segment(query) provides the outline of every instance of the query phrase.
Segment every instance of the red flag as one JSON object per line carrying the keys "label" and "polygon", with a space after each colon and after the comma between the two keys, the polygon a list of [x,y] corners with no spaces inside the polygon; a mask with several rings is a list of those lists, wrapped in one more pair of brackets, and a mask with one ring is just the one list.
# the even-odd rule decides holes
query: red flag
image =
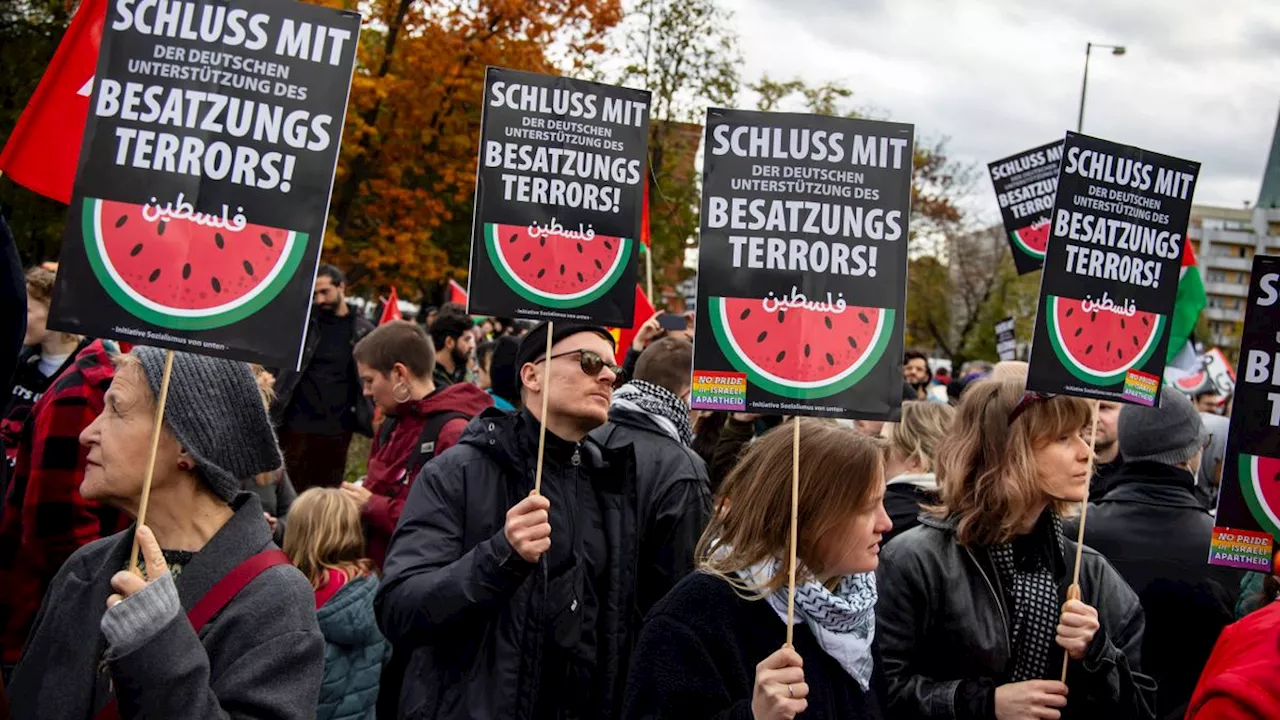
{"label": "red flag", "polygon": [[624,356],[634,339],[640,326],[654,314],[655,310],[650,301],[639,284],[636,284],[635,305],[632,327],[628,328],[615,328],[611,330],[616,342],[616,354],[620,357]]}
{"label": "red flag", "polygon": [[465,288],[455,281],[451,279],[448,286],[448,293],[447,302],[460,304],[464,306],[468,305],[468,294]]}
{"label": "red flag", "polygon": [[651,243],[650,234],[649,188],[647,178],[643,190],[643,194],[641,216],[641,222],[640,239],[643,248],[649,248]]}
{"label": "red flag", "polygon": [[0,170],[16,182],[37,193],[65,203],[70,202],[90,101],[90,95],[107,8],[107,0],[82,0],[44,75],[0,153]]}
{"label": "red flag", "polygon": [[398,305],[398,299],[396,289],[392,286],[381,316],[378,324],[382,325],[395,320],[399,320],[404,319]]}

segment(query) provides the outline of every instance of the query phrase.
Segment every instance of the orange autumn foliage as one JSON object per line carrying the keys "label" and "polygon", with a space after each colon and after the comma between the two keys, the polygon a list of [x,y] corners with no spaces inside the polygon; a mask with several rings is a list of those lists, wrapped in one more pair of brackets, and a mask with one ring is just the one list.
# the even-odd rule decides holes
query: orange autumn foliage
{"label": "orange autumn foliage", "polygon": [[[374,0],[359,3],[364,19],[324,245],[323,260],[345,269],[356,288],[402,287],[407,299],[429,289],[449,276],[466,283],[474,190],[485,68],[491,65],[538,72],[570,74],[603,50],[604,33],[621,19],[620,0]],[[313,0],[326,6],[352,8],[355,0]]]}

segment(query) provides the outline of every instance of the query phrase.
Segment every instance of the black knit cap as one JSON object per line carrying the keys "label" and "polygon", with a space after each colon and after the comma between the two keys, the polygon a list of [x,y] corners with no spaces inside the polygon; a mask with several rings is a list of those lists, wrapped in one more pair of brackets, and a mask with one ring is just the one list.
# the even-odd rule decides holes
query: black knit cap
{"label": "black knit cap", "polygon": [[[518,374],[525,364],[538,361],[545,355],[549,322],[543,321],[533,328],[522,339],[517,353],[515,367]],[[593,333],[608,341],[612,349],[614,342],[613,336],[603,326],[561,321],[553,321],[552,344],[579,333]]]}

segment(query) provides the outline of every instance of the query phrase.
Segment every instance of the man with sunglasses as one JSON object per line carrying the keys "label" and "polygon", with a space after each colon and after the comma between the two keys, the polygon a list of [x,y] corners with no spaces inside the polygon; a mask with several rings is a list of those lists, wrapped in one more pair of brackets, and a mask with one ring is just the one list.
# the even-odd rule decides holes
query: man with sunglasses
{"label": "man with sunglasses", "polygon": [[[428,463],[414,482],[387,557],[377,603],[379,622],[395,653],[382,682],[378,716],[446,719],[530,718],[536,720],[615,717],[640,614],[636,607],[640,528],[632,448],[606,449],[587,434],[607,421],[614,386],[624,379],[615,359],[612,336],[602,327],[556,322],[539,324],[522,340],[516,357],[524,409],[510,414],[488,409],[471,423],[456,446]],[[541,494],[532,496],[538,460],[539,429],[546,425]],[[548,331],[553,341],[549,357],[546,353]]]}

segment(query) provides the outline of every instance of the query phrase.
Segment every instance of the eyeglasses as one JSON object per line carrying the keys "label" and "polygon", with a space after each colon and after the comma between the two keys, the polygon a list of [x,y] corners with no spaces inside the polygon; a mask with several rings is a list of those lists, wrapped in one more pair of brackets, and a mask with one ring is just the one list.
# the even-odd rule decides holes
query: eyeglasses
{"label": "eyeglasses", "polygon": [[552,360],[579,354],[579,363],[583,372],[589,376],[596,377],[606,368],[616,375],[612,387],[617,388],[626,383],[625,372],[622,367],[607,362],[596,352],[588,350],[571,350],[537,360],[534,364],[540,363],[548,359]]}
{"label": "eyeglasses", "polygon": [[1038,402],[1046,401],[1056,396],[1052,393],[1047,393],[1028,391],[1012,410],[1009,415],[1008,424],[1011,426],[1018,417],[1032,405]]}

